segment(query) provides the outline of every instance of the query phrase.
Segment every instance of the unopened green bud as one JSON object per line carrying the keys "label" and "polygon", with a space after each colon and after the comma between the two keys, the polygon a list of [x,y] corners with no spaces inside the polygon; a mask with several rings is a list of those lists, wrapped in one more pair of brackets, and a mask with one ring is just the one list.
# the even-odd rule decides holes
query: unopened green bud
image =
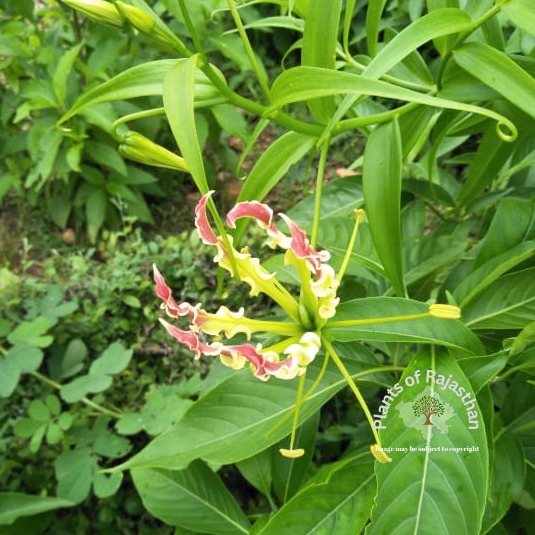
{"label": "unopened green bud", "polygon": [[155,25],[155,22],[151,16],[143,10],[134,6],[125,3],[121,1],[117,1],[116,3],[122,15],[138,30],[143,33],[150,35]]}
{"label": "unopened green bud", "polygon": [[62,0],[63,3],[76,10],[93,20],[100,23],[121,27],[125,25],[125,20],[113,4],[104,0]]}
{"label": "unopened green bud", "polygon": [[184,159],[161,146],[153,142],[139,133],[134,131],[129,131],[123,138],[122,142],[119,146],[119,153],[128,159],[149,165],[187,172],[189,171]]}
{"label": "unopened green bud", "polygon": [[169,30],[165,26],[163,22],[156,16],[134,6],[121,1],[117,0],[116,4],[123,17],[135,28],[147,37],[164,44],[174,49],[183,50],[185,45]]}

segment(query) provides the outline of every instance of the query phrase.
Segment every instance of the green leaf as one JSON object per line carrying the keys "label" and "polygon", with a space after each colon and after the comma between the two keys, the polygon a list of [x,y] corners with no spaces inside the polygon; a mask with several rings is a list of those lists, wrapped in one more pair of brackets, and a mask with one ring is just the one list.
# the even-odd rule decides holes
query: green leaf
{"label": "green leaf", "polygon": [[77,302],[73,301],[63,302],[64,296],[64,291],[59,285],[50,285],[48,288],[47,293],[43,298],[38,301],[37,306],[40,314],[48,317],[55,321],[58,318],[63,317],[71,313],[77,309]]}
{"label": "green leaf", "polygon": [[520,244],[507,251],[492,258],[479,267],[472,271],[455,289],[453,293],[455,300],[461,308],[465,308],[468,303],[502,275],[524,261],[535,255],[535,240],[531,240]]}
{"label": "green leaf", "polygon": [[60,395],[67,403],[73,403],[81,400],[89,393],[98,393],[107,389],[112,383],[112,378],[107,375],[83,375],[64,385],[62,387],[60,391]]}
{"label": "green leaf", "polygon": [[49,445],[53,445],[57,444],[62,440],[64,435],[62,430],[55,422],[49,422],[46,433],[46,440]]}
{"label": "green leaf", "polygon": [[[162,95],[164,76],[177,65],[186,61],[185,59],[168,59],[144,63],[124,71],[105,83],[99,85],[79,98],[65,115],[57,122],[60,124],[87,108],[96,104],[117,100],[123,100],[145,96]],[[198,71],[195,78],[196,85],[195,90],[198,100],[216,98],[219,94],[203,73]]]}
{"label": "green leaf", "polygon": [[204,167],[202,155],[195,120],[194,106],[195,94],[195,79],[197,71],[197,63],[198,55],[194,55],[182,62],[176,64],[166,74],[163,87],[163,97],[165,112],[175,139],[198,190],[203,194],[207,193],[209,189]]}
{"label": "green leaf", "polygon": [[77,373],[83,368],[83,363],[89,353],[87,347],[82,339],[74,339],[69,342],[64,354],[56,358],[53,357],[49,364],[52,375],[60,379],[68,378]]}
{"label": "green leaf", "polygon": [[506,352],[500,352],[493,355],[478,356],[474,357],[459,358],[458,363],[469,380],[476,394],[496,376],[506,365],[508,361],[508,356]]}
{"label": "green leaf", "polygon": [[535,267],[504,275],[489,286],[469,303],[463,310],[463,319],[468,326],[473,329],[522,329],[532,322],[535,314]]}
{"label": "green leaf", "polygon": [[67,499],[76,504],[80,503],[89,495],[93,474],[97,468],[97,464],[95,459],[91,454],[91,450],[87,447],[72,450],[61,454],[56,460],[54,465],[56,477],[58,481],[57,492],[58,496]]}
{"label": "green leaf", "polygon": [[127,175],[127,169],[124,161],[115,148],[107,144],[93,141],[89,141],[85,143],[85,150],[93,161],[111,170],[115,171],[123,177]]}
{"label": "green leaf", "polygon": [[244,478],[253,486],[266,496],[271,497],[271,488],[273,481],[272,468],[272,453],[271,448],[269,448],[249,458],[236,463],[236,466]]}
{"label": "green leaf", "polygon": [[57,416],[60,414],[61,410],[61,404],[57,396],[53,394],[48,394],[45,399],[45,403],[48,408],[53,416]]}
{"label": "green leaf", "polygon": [[[404,60],[406,64],[411,60],[410,56],[416,54],[416,50],[431,39],[465,30],[470,27],[470,19],[465,12],[459,9],[451,9],[447,8],[434,11],[418,19],[404,29],[382,48],[362,72],[362,76],[371,79],[377,79]],[[373,91],[369,93],[365,91],[342,91],[342,93],[349,93],[331,119],[320,141],[320,144],[328,133],[329,135],[343,116],[363,94],[374,95]],[[378,10],[382,9],[380,0],[376,0],[373,4],[369,4],[366,24],[369,25],[368,15],[375,20],[379,15]],[[376,20],[371,23],[370,31],[375,33]],[[369,46],[372,36],[367,34]],[[370,10],[373,10],[374,14],[370,16]],[[369,53],[374,54],[371,49]]]}
{"label": "green leaf", "polygon": [[399,123],[395,120],[378,126],[372,132],[365,147],[363,166],[363,190],[366,208],[366,212],[375,246],[382,264],[396,294],[403,298],[406,294],[403,278],[403,263],[401,229],[400,206],[402,167],[402,150]]}
{"label": "green leaf", "polygon": [[71,507],[75,504],[70,501],[61,498],[40,496],[13,492],[2,492],[0,495],[0,525],[9,525],[19,518],[27,516],[31,516],[65,507]]}
{"label": "green leaf", "polygon": [[473,113],[494,119],[499,125],[504,124],[510,132],[499,131],[501,135],[508,140],[514,139],[517,135],[517,130],[515,126],[508,118],[489,109],[464,103],[432,96],[390,84],[384,81],[372,79],[362,75],[313,67],[296,67],[287,70],[277,77],[272,86],[272,108],[279,108],[289,103],[304,101],[325,96],[341,94],[356,95],[366,95],[409,102],[413,102],[432,107],[451,109]]}
{"label": "green leaf", "polygon": [[[239,195],[237,202],[255,200],[262,201],[265,197],[278,183],[286,174],[291,166],[303,158],[314,146],[316,138],[293,132],[287,132],[272,143],[262,154],[250,172]],[[236,243],[243,233],[247,224],[246,220],[237,221],[235,236]]]}
{"label": "green leaf", "polygon": [[137,297],[133,295],[125,295],[123,298],[123,302],[128,306],[132,308],[141,308],[142,304],[138,297]]}
{"label": "green leaf", "polygon": [[287,172],[291,165],[295,164],[309,152],[314,146],[316,138],[293,132],[288,132],[279,138],[264,151],[247,177],[243,188],[240,193],[238,201],[257,200],[262,201],[265,197],[275,186]]}
{"label": "green leaf", "polygon": [[5,358],[10,361],[21,373],[30,373],[39,369],[42,363],[44,355],[42,350],[38,347],[37,347],[19,342],[18,344],[10,348]]}
{"label": "green leaf", "polygon": [[99,189],[94,189],[87,199],[86,208],[86,212],[88,231],[90,239],[93,243],[95,242],[99,231],[105,219],[108,201],[108,197],[105,188],[97,188]]}
{"label": "green leaf", "polygon": [[[326,220],[332,218],[350,218],[354,210],[363,206],[364,200],[360,181],[353,177],[333,180],[325,185],[322,193],[321,208],[322,223]],[[297,224],[306,230],[310,230],[312,226],[314,204],[315,200],[313,195],[308,195],[294,205],[287,213]]]}
{"label": "green leaf", "polygon": [[30,441],[29,448],[30,452],[37,453],[37,452],[41,446],[45,433],[47,429],[47,424],[45,423],[37,428]]}
{"label": "green leaf", "polygon": [[58,423],[59,427],[63,430],[68,430],[72,426],[74,419],[73,415],[69,412],[65,412],[60,415],[58,419]]}
{"label": "green leaf", "polygon": [[373,463],[367,462],[360,455],[356,458],[350,458],[324,466],[320,470],[296,495],[273,514],[262,528],[255,532],[255,535],[318,535],[360,533],[367,522],[374,498],[376,484],[373,472]]}
{"label": "green leaf", "polygon": [[34,399],[30,404],[28,408],[28,413],[31,418],[35,421],[40,422],[47,422],[51,419],[51,414],[49,409],[40,399]]}
{"label": "green leaf", "polygon": [[134,434],[143,429],[151,436],[157,435],[167,430],[174,424],[178,422],[187,410],[194,402],[167,389],[163,386],[148,393],[146,397],[147,401],[140,413],[126,413],[117,423],[117,430],[122,434]]}
{"label": "green leaf", "polygon": [[518,27],[534,36],[535,34],[535,12],[531,0],[510,0],[501,5],[501,11]]}
{"label": "green leaf", "polygon": [[365,69],[364,73],[367,77],[376,78],[387,72],[411,53],[427,42],[438,37],[454,34],[469,29],[472,23],[470,18],[465,11],[455,8],[445,8],[433,11],[419,18],[405,28],[389,42],[381,50]]}
{"label": "green leaf", "polygon": [[535,118],[535,79],[502,52],[486,44],[477,42],[471,42],[464,44],[453,52],[454,59],[463,69],[493,89],[533,118]]}
{"label": "green leaf", "polygon": [[366,12],[366,42],[369,56],[374,57],[377,53],[378,43],[378,39],[382,16],[386,1],[387,0],[382,0],[369,3]]}
{"label": "green leaf", "polygon": [[518,335],[514,340],[512,344],[510,349],[510,353],[511,357],[520,355],[528,346],[535,344],[535,320],[527,325]]}
{"label": "green leaf", "polygon": [[67,93],[68,79],[69,75],[72,71],[75,60],[84,44],[84,42],[82,42],[67,50],[57,63],[57,66],[52,77],[52,85],[59,104],[62,108],[65,101]]}
{"label": "green leaf", "polygon": [[[318,67],[329,69],[335,69],[337,39],[342,5],[342,0],[317,0],[309,4],[305,20],[305,26],[302,43],[301,59],[302,65]],[[328,122],[335,110],[334,98],[330,97],[317,100],[313,100],[307,103],[312,114],[317,121],[324,124]]]}
{"label": "green leaf", "polygon": [[103,375],[114,375],[122,372],[128,366],[133,354],[133,349],[127,349],[120,343],[117,342],[112,344],[103,352],[101,356],[92,363],[89,373],[96,376]]}
{"label": "green leaf", "polygon": [[12,360],[4,357],[0,357],[0,397],[9,397],[14,391],[18,384],[20,377],[20,369]]}
{"label": "green leaf", "polygon": [[[144,467],[155,467],[171,469],[185,468],[192,460],[200,458],[216,465],[229,464],[243,460],[263,450],[288,435],[291,427],[291,419],[274,429],[279,420],[291,414],[295,406],[295,390],[297,386],[295,381],[284,381],[261,383],[246,369],[229,375],[215,387],[195,402],[178,423],[169,430],[156,438],[138,454],[116,469]],[[315,391],[301,407],[301,421],[305,421],[346,384],[333,364],[328,367],[320,384]],[[366,370],[378,368],[376,363],[359,359],[361,348],[354,345],[352,360],[344,363],[355,378],[369,374]],[[310,388],[321,364],[315,362],[309,366],[304,390]]]}
{"label": "green leaf", "polygon": [[10,343],[14,345],[19,344],[25,344],[41,348],[48,347],[53,341],[53,337],[45,334],[54,324],[54,320],[43,316],[42,316],[30,321],[25,321],[17,326],[8,336],[7,338]]}
{"label": "green leaf", "polygon": [[160,470],[141,468],[132,470],[132,478],[144,505],[151,514],[169,525],[182,527],[197,532],[218,535],[236,535],[249,533],[249,522],[233,497],[213,471],[200,461],[195,461],[187,469],[179,471]]}
{"label": "green leaf", "polygon": [[489,228],[485,235],[474,261],[474,267],[476,268],[499,255],[508,251],[525,241],[535,239],[535,204],[530,200],[526,200],[514,198],[505,198],[500,201]]}
{"label": "green leaf", "polygon": [[94,451],[99,455],[112,459],[123,457],[130,452],[132,446],[129,440],[123,437],[115,435],[110,430],[106,429],[98,434],[94,442]]}
{"label": "green leaf", "polygon": [[[336,314],[324,327],[325,334],[340,342],[349,342],[357,340],[396,342],[436,343],[449,347],[481,354],[485,351],[478,338],[465,327],[461,321],[428,317],[419,319],[372,323],[367,325],[357,322],[384,318],[394,318],[428,313],[429,305],[408,299],[383,297],[370,297],[368,298],[356,299],[343,303],[338,306]],[[352,325],[347,322],[357,323]]]}
{"label": "green leaf", "polygon": [[[392,459],[392,463],[376,463],[378,490],[367,535],[400,535],[421,533],[473,535],[479,532],[486,501],[488,457],[484,426],[470,384],[453,358],[444,352],[434,357],[427,349],[414,357],[399,381],[393,403],[384,400],[382,407],[386,407],[379,432],[381,443]],[[430,396],[442,405],[443,413],[430,415],[430,424],[425,424],[426,416],[414,405],[425,396]],[[446,379],[452,377],[446,389]],[[449,448],[462,448],[455,452]]]}
{"label": "green leaf", "polygon": [[510,433],[503,433],[495,443],[494,462],[492,469],[491,485],[489,491],[489,497],[483,521],[482,533],[486,533],[493,526],[502,519],[513,502],[519,498],[523,488],[526,475],[526,469],[524,451],[522,445],[517,437]]}
{"label": "green leaf", "polygon": [[123,477],[122,473],[111,474],[109,475],[98,472],[94,473],[93,483],[94,491],[95,495],[99,498],[107,498],[114,495],[120,487]]}
{"label": "green leaf", "polygon": [[528,376],[523,373],[516,373],[513,380],[509,386],[506,397],[500,408],[500,418],[504,425],[499,433],[512,432],[520,436],[527,434],[531,431],[531,436],[533,433],[533,423],[535,420],[535,407],[533,404],[533,385],[527,382]]}
{"label": "green leaf", "polygon": [[34,435],[39,428],[41,427],[41,423],[31,419],[27,418],[23,418],[16,421],[14,426],[14,430],[16,435],[22,438],[28,438]]}

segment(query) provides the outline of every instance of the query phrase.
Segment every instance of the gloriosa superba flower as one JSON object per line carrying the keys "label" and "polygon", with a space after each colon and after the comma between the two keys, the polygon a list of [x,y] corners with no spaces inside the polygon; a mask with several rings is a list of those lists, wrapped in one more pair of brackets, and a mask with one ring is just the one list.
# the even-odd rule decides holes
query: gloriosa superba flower
{"label": "gloriosa superba flower", "polygon": [[[226,225],[235,230],[237,219],[252,218],[267,234],[267,245],[274,249],[279,248],[285,251],[284,263],[295,267],[300,279],[300,294],[297,300],[276,278],[276,274],[268,272],[261,264],[259,259],[252,256],[246,247],[237,251],[229,234],[217,235],[208,219],[207,205],[213,192],[210,191],[201,198],[195,209],[195,225],[202,242],[216,249],[214,261],[250,287],[250,294],[254,296],[263,293],[271,298],[286,312],[288,319],[284,321],[269,321],[244,317],[244,307],[235,312],[222,305],[215,313],[209,313],[198,304],[177,303],[170,288],[155,265],[154,272],[157,296],[162,300],[161,308],[173,319],[188,318],[188,329],[182,329],[163,319],[159,320],[170,335],[193,352],[197,359],[202,355],[219,356],[222,364],[237,370],[248,364],[255,377],[265,382],[272,377],[286,380],[300,377],[290,448],[280,450],[281,454],[294,459],[304,453],[303,449],[293,447],[299,406],[310,393],[302,396],[303,379],[308,366],[315,358],[323,345],[340,370],[359,401],[370,423],[376,442],[370,449],[375,458],[382,463],[391,460],[382,450],[377,433],[373,425],[371,414],[355,383],[328,341],[322,337],[322,328],[335,314],[339,299],[336,294],[356,238],[359,223],[364,215],[362,210],[355,210],[355,226],[345,259],[338,275],[328,263],[330,256],[327,251],[318,251],[310,243],[305,233],[294,221],[284,214],[279,214],[289,231],[289,235],[279,230],[274,223],[274,213],[268,205],[255,201],[238,202],[227,214]],[[458,317],[458,308],[447,305],[431,305],[429,315],[449,318]],[[282,339],[270,347],[250,343],[252,335],[264,331]],[[232,339],[238,333],[245,334],[248,343],[224,344],[220,338]],[[206,342],[203,335],[215,336],[215,341]],[[396,321],[403,318],[384,318]]]}

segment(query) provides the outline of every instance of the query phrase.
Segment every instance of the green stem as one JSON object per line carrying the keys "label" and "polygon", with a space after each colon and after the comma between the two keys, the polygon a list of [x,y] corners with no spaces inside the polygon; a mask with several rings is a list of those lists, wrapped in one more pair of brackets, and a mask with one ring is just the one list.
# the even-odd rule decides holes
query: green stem
{"label": "green stem", "polygon": [[[94,402],[86,397],[85,397],[80,400],[88,406],[102,413],[118,419],[122,417],[121,413],[106,408]],[[37,378],[41,381],[58,390],[61,390],[62,386],[61,384],[56,382],[44,375],[35,371],[30,374]]]}
{"label": "green stem", "polygon": [[330,343],[330,342],[324,339],[323,342],[332,359],[337,366],[352,391],[356,397],[364,412],[373,434],[376,444],[380,444],[380,440],[376,429],[375,428],[373,418],[367,404],[355,383],[351,375],[346,368]]}
{"label": "green stem", "polygon": [[326,161],[330,142],[330,138],[326,138],[322,145],[318,167],[314,207],[314,212],[310,243],[312,247],[316,247],[319,231],[319,229],[321,210],[322,192],[323,188],[325,169]]}
{"label": "green stem", "polygon": [[165,108],[163,107],[156,108],[129,114],[121,117],[112,124],[111,129],[114,136],[117,136],[117,129],[122,125],[128,122],[143,118],[156,116],[165,114]]}
{"label": "green stem", "polygon": [[[383,80],[395,85],[420,92],[435,94],[438,89],[434,86],[426,85],[407,81],[387,74],[382,74],[378,79]],[[361,72],[366,70],[367,66],[356,61],[350,54],[346,52],[346,56],[342,56],[342,59],[346,61],[350,66]]]}
{"label": "green stem", "polygon": [[251,45],[237,9],[234,0],[227,0],[227,4],[243,44],[247,56],[260,86],[264,94],[269,102],[270,91],[264,76],[259,66],[258,62]]}
{"label": "green stem", "polygon": [[533,364],[529,362],[525,362],[525,363],[509,368],[508,370],[501,375],[495,378],[496,383],[497,382],[502,381],[506,378],[514,373],[523,369],[533,367]]}

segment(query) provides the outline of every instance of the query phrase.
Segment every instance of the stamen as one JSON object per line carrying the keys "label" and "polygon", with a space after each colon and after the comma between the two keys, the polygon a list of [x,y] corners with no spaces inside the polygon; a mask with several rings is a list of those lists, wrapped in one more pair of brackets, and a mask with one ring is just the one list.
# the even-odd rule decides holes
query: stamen
{"label": "stamen", "polygon": [[355,218],[355,222],[348,246],[346,250],[344,258],[341,266],[337,276],[338,281],[341,282],[346,270],[350,260],[352,252],[353,251],[358,232],[359,224],[364,221],[364,210],[360,209],[356,209],[353,211],[353,215]]}
{"label": "stamen", "polygon": [[304,449],[300,448],[298,449],[294,449],[294,445],[299,416],[300,409],[302,404],[302,396],[304,388],[306,373],[305,373],[299,377],[296,403],[293,415],[292,431],[291,432],[290,445],[289,449],[281,448],[279,451],[281,455],[290,458],[296,458],[301,457],[304,453]]}
{"label": "stamen", "polygon": [[388,463],[392,462],[392,458],[389,457],[383,449],[381,445],[379,443],[371,446],[370,445],[370,450],[372,454],[377,461],[381,463]]}
{"label": "stamen", "polygon": [[459,319],[461,316],[461,311],[459,307],[453,305],[443,304],[434,304],[429,307],[429,314],[433,317],[445,319]]}

